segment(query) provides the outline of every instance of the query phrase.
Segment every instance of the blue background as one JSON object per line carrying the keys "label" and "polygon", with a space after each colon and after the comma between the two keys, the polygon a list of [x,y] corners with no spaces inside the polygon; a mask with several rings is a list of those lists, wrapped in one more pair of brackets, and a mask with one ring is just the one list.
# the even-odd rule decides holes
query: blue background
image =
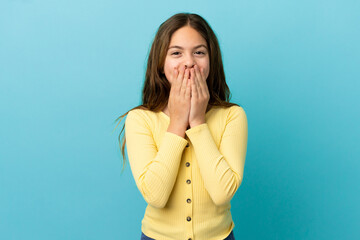
{"label": "blue background", "polygon": [[0,239],[55,239],[140,239],[142,218],[147,205],[135,184],[128,162],[125,171],[121,175],[122,159],[117,140],[123,123],[113,132],[116,118],[135,106],[139,105],[148,51],[159,24],[179,11],[198,13],[206,19],[217,34],[222,52],[227,81],[232,93],[231,101],[242,105],[248,116],[248,145],[243,182],[232,201],[235,239],[360,239],[360,165],[359,128],[360,78],[360,2],[355,0],[291,1],[177,1],[115,1],[105,0],[61,1],[1,0],[0,7]]}

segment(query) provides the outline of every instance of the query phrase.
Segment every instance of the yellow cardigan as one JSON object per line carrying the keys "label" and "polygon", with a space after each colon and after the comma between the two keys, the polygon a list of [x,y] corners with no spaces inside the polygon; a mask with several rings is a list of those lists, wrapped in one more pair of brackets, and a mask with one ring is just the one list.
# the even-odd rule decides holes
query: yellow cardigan
{"label": "yellow cardigan", "polygon": [[132,173],[137,186],[144,199],[148,203],[142,223],[141,231],[147,236],[159,240],[223,240],[231,233],[235,225],[232,219],[230,202],[242,182],[246,154],[248,131],[247,119],[244,109],[238,106],[225,107],[212,107],[206,114],[206,122],[186,130],[185,138],[167,131],[170,119],[163,111],[155,112],[148,110],[136,109],[129,111],[125,121],[125,132],[127,153]]}

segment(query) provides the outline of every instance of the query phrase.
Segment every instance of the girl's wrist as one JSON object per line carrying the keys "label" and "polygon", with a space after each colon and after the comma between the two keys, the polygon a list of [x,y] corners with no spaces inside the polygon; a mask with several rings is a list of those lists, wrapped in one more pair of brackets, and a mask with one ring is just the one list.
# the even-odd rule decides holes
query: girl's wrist
{"label": "girl's wrist", "polygon": [[185,131],[187,130],[187,126],[183,126],[179,124],[169,122],[171,123],[169,125],[167,131],[178,135],[183,138],[185,138]]}
{"label": "girl's wrist", "polygon": [[192,128],[199,125],[206,123],[206,121],[204,120],[200,120],[202,121],[198,121],[190,122],[190,128]]}

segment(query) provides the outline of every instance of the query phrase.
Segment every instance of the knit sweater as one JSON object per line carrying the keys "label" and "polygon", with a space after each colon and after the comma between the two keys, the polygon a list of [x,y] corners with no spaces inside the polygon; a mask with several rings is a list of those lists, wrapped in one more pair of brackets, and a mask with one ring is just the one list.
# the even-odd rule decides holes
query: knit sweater
{"label": "knit sweater", "polygon": [[232,219],[230,202],[242,182],[246,155],[248,131],[247,119],[244,109],[239,106],[226,107],[212,107],[205,115],[205,123],[193,127],[185,131],[185,138],[167,131],[171,119],[163,111],[155,112],[149,110],[135,109],[129,111],[125,121],[125,128],[126,148],[131,169],[136,185],[147,204],[141,227],[142,232],[148,237],[158,240],[218,240],[225,239],[231,232],[235,226]]}

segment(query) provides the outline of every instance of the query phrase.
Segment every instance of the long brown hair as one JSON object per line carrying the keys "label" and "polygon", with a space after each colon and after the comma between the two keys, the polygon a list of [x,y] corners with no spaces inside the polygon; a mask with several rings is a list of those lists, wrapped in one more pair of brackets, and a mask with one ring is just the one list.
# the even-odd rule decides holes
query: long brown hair
{"label": "long brown hair", "polygon": [[[142,104],[129,110],[124,114],[118,117],[114,122],[118,121],[116,128],[129,111],[136,109],[150,110],[155,112],[162,111],[167,105],[170,92],[170,85],[163,71],[166,55],[168,49],[172,34],[179,29],[185,26],[189,26],[196,30],[206,41],[209,49],[210,65],[209,75],[206,81],[210,94],[210,98],[208,103],[210,107],[215,106],[228,107],[239,104],[229,102],[231,95],[228,85],[226,84],[224,71],[220,48],[217,38],[207,21],[197,14],[185,13],[177,13],[169,18],[159,26],[151,47],[147,62],[147,66],[144,85],[142,91]],[[118,137],[119,145],[123,159],[123,171],[126,163],[125,150],[125,146],[126,140],[124,135],[121,147],[121,134],[125,127],[125,123]]]}

